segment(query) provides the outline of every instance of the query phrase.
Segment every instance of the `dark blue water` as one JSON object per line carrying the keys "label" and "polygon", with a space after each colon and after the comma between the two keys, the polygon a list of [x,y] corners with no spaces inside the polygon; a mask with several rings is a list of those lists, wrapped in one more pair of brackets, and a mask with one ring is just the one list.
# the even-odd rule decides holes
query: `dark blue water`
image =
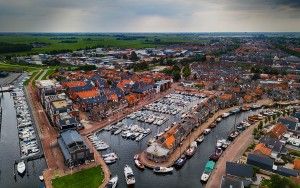
{"label": "dark blue water", "polygon": [[[210,134],[206,136],[202,144],[198,146],[196,154],[190,159],[186,163],[183,168],[177,171],[173,171],[173,174],[165,175],[155,175],[149,168],[142,171],[137,168],[134,163],[133,158],[135,154],[143,150],[147,147],[147,141],[157,133],[157,130],[164,130],[168,123],[166,123],[160,127],[157,126],[139,122],[134,122],[144,127],[151,128],[152,133],[140,142],[124,139],[119,135],[113,135],[109,132],[103,131],[99,133],[100,138],[104,140],[110,144],[111,149],[102,153],[107,153],[112,151],[117,153],[120,159],[116,163],[109,166],[111,171],[112,175],[119,175],[119,180],[118,187],[127,187],[124,176],[123,171],[125,164],[129,164],[133,168],[136,179],[135,187],[140,188],[199,188],[203,187],[200,180],[204,167],[210,156],[214,151],[215,145],[217,139],[226,138],[233,129],[235,120],[235,116],[233,115],[221,121],[217,126]],[[250,111],[237,114],[236,117],[236,122],[239,122],[256,112]],[[128,119],[127,119],[124,121],[133,121]],[[171,118],[169,122],[173,121]]]}
{"label": "dark blue water", "polygon": [[23,178],[17,174],[15,179],[14,176],[14,166],[15,160],[20,160],[20,152],[18,135],[17,128],[16,113],[13,104],[13,99],[10,93],[4,93],[0,94],[1,100],[1,105],[3,110],[1,130],[0,145],[0,188],[36,188],[43,187],[43,182],[39,181],[39,176],[46,167],[46,163],[44,158],[28,162],[27,167],[27,171]]}

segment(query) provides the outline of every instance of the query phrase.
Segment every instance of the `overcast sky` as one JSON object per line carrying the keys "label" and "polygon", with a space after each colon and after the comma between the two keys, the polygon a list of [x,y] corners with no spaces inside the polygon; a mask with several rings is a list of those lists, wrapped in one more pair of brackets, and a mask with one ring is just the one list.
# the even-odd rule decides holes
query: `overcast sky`
{"label": "overcast sky", "polygon": [[13,32],[210,32],[257,31],[300,31],[300,0],[0,0],[0,32],[12,31]]}

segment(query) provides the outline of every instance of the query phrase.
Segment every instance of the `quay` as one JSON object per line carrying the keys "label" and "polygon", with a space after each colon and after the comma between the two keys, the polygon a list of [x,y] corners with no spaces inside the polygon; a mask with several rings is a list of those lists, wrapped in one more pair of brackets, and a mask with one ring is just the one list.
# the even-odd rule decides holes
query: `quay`
{"label": "quay", "polygon": [[[177,159],[190,147],[191,143],[195,140],[203,133],[204,129],[208,128],[221,114],[228,112],[238,107],[239,106],[236,106],[221,110],[216,113],[210,118],[205,122],[199,126],[196,130],[192,132],[186,137],[184,141],[182,141],[182,145],[174,150],[169,156],[167,160],[163,162],[158,162],[160,163],[147,159],[145,151],[141,152],[140,154],[140,160],[143,164],[149,168],[153,168],[157,166],[161,166],[168,167],[172,166]],[[272,100],[261,100],[256,102],[256,104],[264,105],[268,105],[272,104]],[[254,104],[253,102],[249,105]]]}

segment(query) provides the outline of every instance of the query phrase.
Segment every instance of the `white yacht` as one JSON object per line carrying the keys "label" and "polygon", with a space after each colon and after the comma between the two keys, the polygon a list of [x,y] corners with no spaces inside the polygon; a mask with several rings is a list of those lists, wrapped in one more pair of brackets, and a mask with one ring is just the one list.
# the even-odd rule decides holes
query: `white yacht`
{"label": "white yacht", "polygon": [[135,184],[135,179],[132,168],[130,166],[126,165],[125,164],[124,171],[125,178],[127,185],[130,185]]}
{"label": "white yacht", "polygon": [[105,188],[116,188],[118,180],[118,176],[117,175],[113,177],[109,180],[109,181]]}

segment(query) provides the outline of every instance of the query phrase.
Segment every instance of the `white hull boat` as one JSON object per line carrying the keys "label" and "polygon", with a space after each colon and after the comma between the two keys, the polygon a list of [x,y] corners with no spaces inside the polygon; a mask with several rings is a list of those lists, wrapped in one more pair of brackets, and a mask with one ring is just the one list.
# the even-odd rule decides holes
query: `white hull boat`
{"label": "white hull boat", "polygon": [[25,165],[24,161],[22,161],[18,163],[17,166],[17,170],[19,174],[23,174],[24,173],[26,169],[26,165]]}

